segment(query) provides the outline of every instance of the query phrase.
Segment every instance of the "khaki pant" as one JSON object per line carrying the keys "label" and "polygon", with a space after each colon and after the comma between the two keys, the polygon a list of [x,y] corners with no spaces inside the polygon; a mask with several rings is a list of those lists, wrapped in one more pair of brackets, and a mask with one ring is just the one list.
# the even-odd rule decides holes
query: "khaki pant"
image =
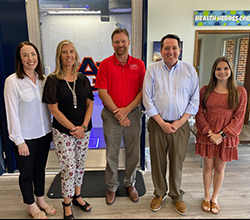
{"label": "khaki pant", "polygon": [[163,196],[168,190],[168,186],[166,178],[167,170],[167,153],[169,160],[169,191],[168,195],[172,198],[174,202],[182,201],[183,197],[184,191],[180,189],[181,185],[183,163],[186,156],[187,149],[190,132],[188,122],[185,122],[183,126],[178,129],[175,133],[167,134],[163,131],[156,121],[152,118],[150,118],[148,124],[149,138],[150,148],[151,168],[151,172],[154,188],[154,195]]}
{"label": "khaki pant", "polygon": [[136,172],[136,168],[140,158],[140,145],[141,123],[141,115],[142,117],[141,109],[139,106],[129,113],[128,117],[132,124],[128,127],[122,127],[114,116],[115,115],[105,107],[103,109],[101,115],[103,121],[103,125],[104,135],[106,146],[106,165],[105,178],[107,186],[109,191],[115,192],[119,187],[118,176],[118,170],[120,146],[123,138],[125,150],[125,172],[124,185],[127,187],[135,184]]}

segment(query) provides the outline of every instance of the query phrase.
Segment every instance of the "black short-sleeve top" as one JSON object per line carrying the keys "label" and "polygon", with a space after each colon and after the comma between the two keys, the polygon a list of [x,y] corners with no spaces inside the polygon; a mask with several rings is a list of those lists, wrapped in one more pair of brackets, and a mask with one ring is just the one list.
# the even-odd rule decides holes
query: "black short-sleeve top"
{"label": "black short-sleeve top", "polygon": [[[89,80],[84,74],[79,74],[76,81],[75,91],[77,98],[77,108],[74,108],[73,101],[73,97],[72,93],[67,84],[65,80],[58,79],[55,75],[49,75],[46,80],[44,88],[42,102],[49,104],[53,104],[58,103],[58,108],[64,115],[64,116],[76,126],[81,126],[84,120],[85,115],[86,111],[86,102],[87,98],[94,100],[94,96],[92,90]],[[70,135],[70,130],[62,125],[53,117],[52,127],[53,127],[62,132],[66,134]],[[92,119],[89,123],[86,131],[90,131],[92,127]],[[71,87],[73,90],[73,82],[68,82]]]}

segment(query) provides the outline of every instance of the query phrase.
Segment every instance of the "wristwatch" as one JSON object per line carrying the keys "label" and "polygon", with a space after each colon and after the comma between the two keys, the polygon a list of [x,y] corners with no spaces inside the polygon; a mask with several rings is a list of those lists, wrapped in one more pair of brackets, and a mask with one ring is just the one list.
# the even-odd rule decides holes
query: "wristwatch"
{"label": "wristwatch", "polygon": [[226,134],[225,133],[221,131],[220,134],[222,137],[222,138],[226,138]]}
{"label": "wristwatch", "polygon": [[86,132],[87,128],[86,126],[82,124],[81,126],[84,128],[84,132],[85,130]]}

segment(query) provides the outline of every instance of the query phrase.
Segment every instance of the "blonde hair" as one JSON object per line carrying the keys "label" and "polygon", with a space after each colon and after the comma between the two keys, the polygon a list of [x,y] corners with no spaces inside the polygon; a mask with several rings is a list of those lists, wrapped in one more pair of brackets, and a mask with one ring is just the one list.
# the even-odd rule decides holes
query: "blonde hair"
{"label": "blonde hair", "polygon": [[227,97],[227,104],[228,108],[236,110],[239,102],[239,92],[237,88],[237,84],[235,80],[235,76],[234,72],[233,63],[226,57],[220,57],[216,59],[212,67],[210,80],[206,90],[203,96],[202,101],[202,105],[206,110],[206,103],[209,96],[211,92],[213,92],[215,88],[217,83],[217,79],[215,75],[215,71],[217,67],[217,65],[221,62],[225,62],[227,63],[229,67],[231,72],[231,76],[228,78],[227,85],[228,92]]}
{"label": "blonde hair", "polygon": [[73,66],[72,70],[73,74],[78,74],[77,70],[79,66],[80,62],[80,59],[78,53],[74,44],[69,40],[65,39],[60,42],[59,43],[56,50],[56,55],[55,60],[56,66],[54,72],[53,72],[49,75],[56,75],[58,79],[64,79],[65,75],[65,74],[62,67],[61,55],[62,47],[65,45],[70,45],[72,46],[74,50],[76,55],[75,60],[75,64]]}

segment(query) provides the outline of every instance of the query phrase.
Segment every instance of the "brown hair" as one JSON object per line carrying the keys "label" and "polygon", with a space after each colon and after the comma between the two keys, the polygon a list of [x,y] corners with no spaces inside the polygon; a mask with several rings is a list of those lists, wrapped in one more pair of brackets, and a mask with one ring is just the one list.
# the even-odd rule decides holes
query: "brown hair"
{"label": "brown hair", "polygon": [[128,38],[129,41],[129,33],[126,28],[118,28],[116,29],[112,32],[111,39],[113,43],[113,38],[115,34],[124,33],[125,33]]}
{"label": "brown hair", "polygon": [[226,57],[220,57],[216,59],[212,67],[210,80],[206,90],[202,99],[202,105],[206,110],[206,103],[209,96],[211,92],[213,92],[217,84],[217,79],[215,75],[215,71],[217,67],[217,65],[221,62],[225,62],[227,63],[229,67],[231,72],[231,76],[228,78],[227,85],[228,92],[227,97],[227,102],[228,108],[233,109],[237,109],[237,108],[239,101],[239,93],[237,87],[237,83],[236,85],[234,70],[233,63]]}
{"label": "brown hair", "polygon": [[15,56],[15,70],[17,77],[18,78],[23,79],[26,74],[23,68],[22,59],[21,61],[20,51],[23,46],[27,45],[32,46],[35,50],[37,55],[38,61],[37,68],[36,66],[35,70],[38,75],[38,77],[41,81],[42,80],[45,78],[44,75],[43,67],[39,52],[36,46],[32,43],[28,41],[23,41],[25,42],[22,42],[17,46]]}

